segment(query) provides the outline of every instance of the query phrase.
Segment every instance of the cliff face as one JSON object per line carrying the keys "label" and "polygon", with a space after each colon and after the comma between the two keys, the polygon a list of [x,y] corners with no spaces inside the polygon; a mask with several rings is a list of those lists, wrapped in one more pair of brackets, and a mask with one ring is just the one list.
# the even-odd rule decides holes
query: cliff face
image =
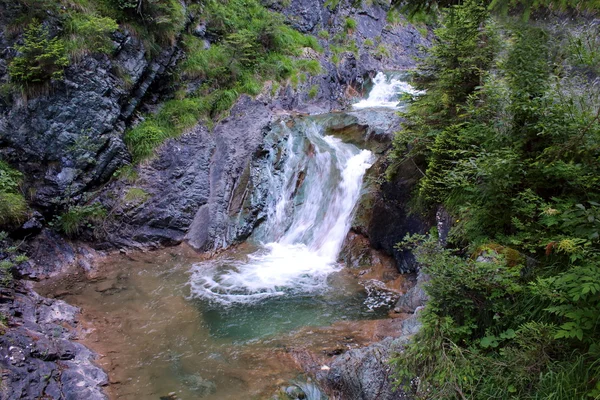
{"label": "cliff face", "polygon": [[[151,57],[140,40],[124,30],[114,34],[115,51],[112,57],[105,55],[89,55],[65,69],[64,80],[56,82],[48,89],[48,93],[26,99],[16,93],[0,100],[0,157],[24,173],[25,179],[24,191],[30,194],[31,205],[45,213],[68,201],[73,202],[81,201],[87,192],[110,179],[117,168],[131,160],[122,138],[128,120],[152,84],[161,77],[169,67],[174,65],[178,58],[178,51],[176,47],[165,48],[159,55]],[[21,41],[20,37],[10,37],[6,32],[9,21],[1,16],[6,14],[0,9],[0,51],[5,55],[0,66],[0,83],[9,82],[6,58],[15,54],[14,46]]]}
{"label": "cliff face", "polygon": [[[389,6],[380,4],[366,5],[356,8],[342,2],[332,11],[326,6],[324,1],[298,0],[283,8],[277,3],[271,6],[286,15],[292,25],[301,31],[321,37],[320,43],[325,49],[323,53],[307,52],[301,57],[308,59],[317,59],[323,68],[321,73],[296,86],[288,85],[272,94],[270,83],[266,85],[266,90],[254,100],[243,97],[233,109],[230,116],[217,124],[211,133],[201,124],[180,138],[168,141],[158,152],[158,156],[152,161],[139,167],[139,179],[133,183],[115,182],[104,191],[102,201],[116,218],[106,230],[110,232],[104,239],[102,247],[125,246],[156,246],[184,241],[201,250],[215,250],[244,239],[252,230],[260,213],[260,203],[233,210],[231,206],[239,203],[243,194],[251,190],[253,182],[250,176],[250,165],[259,161],[263,150],[261,146],[264,137],[281,114],[306,113],[321,113],[343,108],[356,96],[360,96],[366,89],[363,84],[378,71],[406,69],[414,65],[414,59],[429,42],[409,23],[390,25],[386,18]],[[405,235],[403,231],[378,240],[377,246],[393,253],[393,245]],[[339,51],[326,37],[343,37],[356,45],[355,51]],[[126,194],[132,186],[143,190],[149,196],[140,201],[125,201]],[[346,25],[349,19],[356,21],[356,26],[349,30]],[[232,226],[232,219],[238,220],[241,214],[245,215],[237,226]],[[384,140],[389,145],[390,136]]]}

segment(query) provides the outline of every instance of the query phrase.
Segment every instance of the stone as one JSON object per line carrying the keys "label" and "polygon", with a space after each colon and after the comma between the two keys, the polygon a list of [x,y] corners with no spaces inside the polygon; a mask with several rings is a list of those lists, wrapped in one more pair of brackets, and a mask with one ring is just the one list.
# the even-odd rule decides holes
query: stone
{"label": "stone", "polygon": [[335,358],[329,371],[320,377],[321,383],[329,388],[335,398],[362,400],[401,400],[411,398],[400,389],[394,389],[392,381],[392,368],[388,363],[391,356],[398,347],[390,337],[382,341],[363,348],[350,350]]}

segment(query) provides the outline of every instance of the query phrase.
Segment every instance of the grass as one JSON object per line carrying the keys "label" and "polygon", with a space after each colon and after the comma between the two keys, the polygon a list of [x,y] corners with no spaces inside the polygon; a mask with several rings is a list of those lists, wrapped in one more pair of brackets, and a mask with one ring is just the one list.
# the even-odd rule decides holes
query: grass
{"label": "grass", "polygon": [[26,218],[27,206],[26,202],[20,191],[20,187],[22,179],[22,174],[10,167],[7,163],[0,161],[0,226],[12,226],[23,222]]}
{"label": "grass", "polygon": [[57,217],[55,223],[59,230],[69,236],[74,236],[81,233],[83,228],[92,228],[97,224],[103,221],[107,213],[103,206],[99,203],[93,203],[95,204],[80,206],[74,206],[69,208],[68,211]]}
{"label": "grass", "polygon": [[136,203],[142,203],[146,202],[149,196],[149,194],[143,189],[135,187],[133,187],[128,189],[124,196],[124,200],[127,202]]}
{"label": "grass", "polygon": [[289,83],[295,87],[309,75],[317,75],[323,70],[317,60],[301,58],[304,48],[310,48],[318,52],[324,51],[315,37],[304,35],[286,25],[282,16],[265,8],[256,0],[231,0],[227,2],[208,0],[203,15],[207,23],[207,32],[221,40],[215,40],[207,50],[204,41],[192,35],[184,34],[182,40],[186,55],[179,67],[181,76],[188,80],[202,80],[202,85],[192,93],[185,95],[178,91],[178,98],[168,102],[155,114],[147,116],[144,121],[126,133],[125,141],[133,157],[134,163],[138,163],[152,156],[156,148],[167,139],[178,136],[195,125],[199,120],[203,120],[209,125],[225,116],[241,94],[255,96],[262,92],[267,79],[280,83]]}

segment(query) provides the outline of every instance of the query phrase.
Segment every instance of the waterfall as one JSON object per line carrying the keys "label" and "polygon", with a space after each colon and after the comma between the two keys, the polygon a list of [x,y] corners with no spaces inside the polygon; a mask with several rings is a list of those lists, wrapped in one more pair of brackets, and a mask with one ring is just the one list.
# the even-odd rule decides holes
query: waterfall
{"label": "waterfall", "polygon": [[323,128],[313,120],[297,120],[294,130],[281,124],[283,143],[278,147],[272,148],[268,158],[271,162],[263,173],[271,195],[267,207],[266,220],[251,238],[261,244],[259,250],[241,260],[229,257],[219,258],[194,265],[190,283],[192,295],[223,304],[250,303],[266,298],[291,294],[302,294],[318,292],[327,289],[327,276],[341,268],[337,262],[337,257],[350,226],[355,206],[360,196],[363,176],[374,160],[369,150],[362,150],[331,136],[323,136]]}
{"label": "waterfall", "polygon": [[373,87],[369,94],[368,98],[364,99],[352,106],[356,109],[373,108],[385,108],[400,109],[399,103],[401,95],[405,93],[412,95],[417,95],[423,93],[416,90],[406,82],[399,79],[393,76],[387,76],[382,72],[378,72],[373,81]]}

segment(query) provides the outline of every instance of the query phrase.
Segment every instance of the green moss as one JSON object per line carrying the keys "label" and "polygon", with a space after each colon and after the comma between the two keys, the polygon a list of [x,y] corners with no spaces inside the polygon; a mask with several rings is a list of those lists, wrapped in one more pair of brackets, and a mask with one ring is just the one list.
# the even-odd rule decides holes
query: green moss
{"label": "green moss", "polygon": [[149,196],[149,195],[145,190],[140,188],[133,187],[128,189],[124,196],[124,200],[127,202],[131,202],[142,203],[146,202]]}

